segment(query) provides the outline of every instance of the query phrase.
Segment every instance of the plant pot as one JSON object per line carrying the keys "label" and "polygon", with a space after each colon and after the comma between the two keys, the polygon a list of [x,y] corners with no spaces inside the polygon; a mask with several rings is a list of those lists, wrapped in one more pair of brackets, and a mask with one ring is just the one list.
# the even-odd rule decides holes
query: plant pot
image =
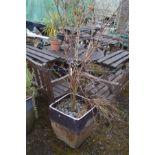
{"label": "plant pot", "polygon": [[89,11],[94,11],[94,6],[93,5],[89,5],[88,8]]}
{"label": "plant pot", "polygon": [[32,130],[34,123],[35,117],[33,107],[32,101],[32,97],[30,97],[26,99],[26,134],[27,134]]}
{"label": "plant pot", "polygon": [[64,41],[64,34],[60,33],[57,34],[57,39],[62,40],[60,41]]}
{"label": "plant pot", "polygon": [[51,49],[54,51],[59,51],[60,49],[60,41],[56,39],[54,40],[52,40],[51,43]]}
{"label": "plant pot", "polygon": [[[58,139],[62,140],[63,141],[71,147],[73,148],[77,148],[90,134],[93,128],[94,124],[94,118],[92,118],[96,115],[97,111],[96,107],[94,107],[87,111],[83,116],[79,118],[75,118],[60,111],[56,108],[56,105],[61,103],[64,99],[69,98],[71,94],[67,94],[65,95],[53,103],[49,106],[49,110],[51,125]],[[79,95],[77,95],[77,98],[85,99],[85,98]]]}

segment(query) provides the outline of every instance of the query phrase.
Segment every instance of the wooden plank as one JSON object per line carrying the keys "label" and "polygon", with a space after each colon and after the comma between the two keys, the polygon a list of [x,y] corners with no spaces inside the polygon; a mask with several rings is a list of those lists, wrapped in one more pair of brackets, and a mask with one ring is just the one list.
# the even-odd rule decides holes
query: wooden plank
{"label": "wooden plank", "polygon": [[[95,89],[90,90],[91,93],[94,94],[97,92],[97,88],[95,87],[96,88],[92,87]],[[89,92],[90,91],[88,91],[88,92]]]}
{"label": "wooden plank", "polygon": [[47,94],[50,100],[51,101],[52,101],[54,96],[53,97],[54,93],[53,95],[53,89],[50,79],[50,72],[48,71],[46,72],[44,72],[44,78],[46,82],[45,82],[47,90]]}
{"label": "wooden plank", "polygon": [[118,61],[110,65],[113,67],[116,68],[117,67],[123,62],[127,61],[129,59],[129,55],[126,56]]}
{"label": "wooden plank", "polygon": [[108,90],[104,92],[102,96],[104,96],[106,98],[111,94],[109,90],[108,88]]}
{"label": "wooden plank", "polygon": [[36,58],[34,59],[38,60],[43,63],[46,63],[48,60],[35,55],[27,52],[26,55],[30,56],[32,58]]}
{"label": "wooden plank", "polygon": [[109,100],[113,100],[115,96],[114,94],[109,94],[109,96],[108,94],[106,98]]}
{"label": "wooden plank", "polygon": [[54,98],[56,98],[60,96],[61,94],[56,92],[55,90],[53,93],[54,94]]}
{"label": "wooden plank", "polygon": [[66,75],[56,79],[52,80],[51,81],[52,84],[58,83],[68,78],[69,76],[69,74]]}
{"label": "wooden plank", "polygon": [[121,42],[124,40],[118,37],[115,37],[106,35],[102,35],[103,38],[107,38]]}
{"label": "wooden plank", "polygon": [[66,80],[65,82],[61,83],[61,85],[67,88],[69,88],[69,84]]}
{"label": "wooden plank", "polygon": [[119,75],[111,81],[115,82],[119,82],[123,76],[123,74],[121,74]]}
{"label": "wooden plank", "polygon": [[91,38],[91,35],[87,34],[89,33],[84,33],[84,32],[80,34],[80,39],[87,40]]}
{"label": "wooden plank", "polygon": [[55,91],[61,94],[65,93],[65,91],[58,88],[57,85],[53,87],[53,91]]}
{"label": "wooden plank", "polygon": [[117,72],[108,76],[107,79],[110,81],[112,81],[122,73],[121,69],[120,71],[119,69]]}
{"label": "wooden plank", "polygon": [[102,60],[102,62],[103,64],[110,65],[110,64],[115,62],[128,55],[128,52],[125,52],[121,53],[119,55],[115,55],[115,56],[103,62]]}
{"label": "wooden plank", "polygon": [[122,74],[123,70],[121,69],[119,69],[119,71],[118,69],[116,73],[115,71],[115,75],[119,75]]}
{"label": "wooden plank", "polygon": [[42,86],[41,85],[38,73],[37,69],[34,67],[33,69],[36,82],[37,82],[38,87]]}
{"label": "wooden plank", "polygon": [[31,62],[36,65],[38,66],[42,66],[42,60],[40,63],[35,61],[29,56],[27,54],[26,59],[30,62]]}
{"label": "wooden plank", "polygon": [[109,44],[112,40],[112,39],[107,38],[103,38],[102,37],[101,42]]}
{"label": "wooden plank", "polygon": [[53,60],[57,59],[56,58],[52,56],[46,55],[48,54],[43,53],[33,50],[28,49],[30,50],[26,52],[29,53],[30,53],[35,55],[46,59],[50,61]]}
{"label": "wooden plank", "polygon": [[53,87],[53,90],[54,98],[56,98],[65,94],[66,94],[66,91],[61,91],[60,93],[60,90],[55,87]]}
{"label": "wooden plank", "polygon": [[57,58],[58,58],[60,57],[56,54],[50,52],[50,51],[43,49],[39,49],[32,46],[27,45],[26,47],[26,51],[32,50],[36,51],[40,53],[43,53],[50,56]]}
{"label": "wooden plank", "polygon": [[116,41],[118,40],[113,40],[113,39],[109,41],[109,44],[113,44],[114,45],[120,42]]}
{"label": "wooden plank", "polygon": [[100,83],[102,84],[98,84],[95,88],[94,86],[90,91],[95,94],[101,89],[106,86],[104,85],[106,84]]}
{"label": "wooden plank", "polygon": [[119,54],[123,52],[123,50],[118,50],[120,51],[117,51],[104,57],[103,57],[96,62],[100,62],[99,63],[109,59],[114,56]]}
{"label": "wooden plank", "polygon": [[[80,28],[80,32],[84,32],[91,31],[93,29],[91,27],[87,26],[81,26]],[[65,30],[71,31],[70,32],[75,30],[75,28],[73,27],[68,27],[70,26],[66,27],[65,26]]]}
{"label": "wooden plank", "polygon": [[102,86],[102,90],[101,88],[99,91],[97,91],[96,95],[101,97],[108,89],[107,85],[106,87],[105,85],[103,88]]}
{"label": "wooden plank", "polygon": [[96,49],[99,51],[93,52],[93,53],[91,57],[92,60],[95,61],[99,60],[100,58],[104,57],[104,51],[103,51],[99,49]]}
{"label": "wooden plank", "polygon": [[69,88],[66,87],[60,84],[61,85],[56,85],[56,87],[64,91],[68,91]]}
{"label": "wooden plank", "polygon": [[115,77],[115,74],[112,74],[107,77],[108,81],[112,81]]}
{"label": "wooden plank", "polygon": [[46,89],[45,80],[44,79],[44,75],[42,71],[40,71],[40,76],[42,83],[43,89],[47,90]]}
{"label": "wooden plank", "polygon": [[90,91],[96,87],[92,84],[94,83],[90,83],[85,87],[85,91],[89,92]]}
{"label": "wooden plank", "polygon": [[101,38],[103,37],[97,38],[98,37],[94,38],[94,40],[101,42],[101,43],[106,45],[107,43],[107,45],[113,42],[116,43],[114,42],[119,42],[110,38]]}
{"label": "wooden plank", "polygon": [[120,91],[122,87],[123,89],[123,87],[126,82],[124,78],[124,74],[122,74],[118,76],[113,80],[119,82],[119,86],[115,87],[114,88],[114,94],[118,94]]}
{"label": "wooden plank", "polygon": [[40,73],[40,71],[41,70],[37,69],[37,72],[40,84],[40,88],[43,88],[43,85]]}

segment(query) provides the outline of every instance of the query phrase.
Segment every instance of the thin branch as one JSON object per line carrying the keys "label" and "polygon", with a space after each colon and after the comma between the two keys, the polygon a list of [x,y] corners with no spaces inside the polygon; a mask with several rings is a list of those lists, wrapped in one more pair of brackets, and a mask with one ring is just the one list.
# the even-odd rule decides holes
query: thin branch
{"label": "thin branch", "polygon": [[94,76],[88,73],[84,72],[82,72],[82,76],[89,78],[91,78],[97,81],[100,81],[104,83],[117,86],[118,85],[120,84],[116,82],[107,81],[109,80],[104,80],[100,78]]}
{"label": "thin branch", "polygon": [[52,85],[53,84],[60,81],[65,79],[69,77],[69,74],[66,75],[60,78],[53,80],[51,80]]}

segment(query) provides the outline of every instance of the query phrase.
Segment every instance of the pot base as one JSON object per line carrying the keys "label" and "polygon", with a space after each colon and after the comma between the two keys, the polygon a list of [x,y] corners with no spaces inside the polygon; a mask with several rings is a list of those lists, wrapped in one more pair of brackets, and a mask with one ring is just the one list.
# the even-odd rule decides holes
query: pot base
{"label": "pot base", "polygon": [[93,130],[94,124],[94,120],[90,120],[87,124],[87,125],[84,129],[79,132],[81,133],[76,133],[61,125],[53,121],[51,121],[51,125],[58,139],[62,140],[63,141],[67,144],[72,148],[76,148],[80,146],[86,138],[90,135],[92,130]]}

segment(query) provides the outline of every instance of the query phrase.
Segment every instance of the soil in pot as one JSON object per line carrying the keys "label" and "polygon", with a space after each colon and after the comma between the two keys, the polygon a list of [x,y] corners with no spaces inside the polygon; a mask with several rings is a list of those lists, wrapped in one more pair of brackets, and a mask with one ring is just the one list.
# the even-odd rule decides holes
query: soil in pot
{"label": "soil in pot", "polygon": [[78,111],[73,111],[72,108],[72,103],[71,98],[67,98],[65,99],[61,102],[61,103],[56,106],[56,108],[66,114],[75,118],[79,118],[83,116],[90,108],[89,104],[87,103],[89,102],[82,103],[85,101],[83,100],[79,100],[81,99],[76,100],[77,110]]}

